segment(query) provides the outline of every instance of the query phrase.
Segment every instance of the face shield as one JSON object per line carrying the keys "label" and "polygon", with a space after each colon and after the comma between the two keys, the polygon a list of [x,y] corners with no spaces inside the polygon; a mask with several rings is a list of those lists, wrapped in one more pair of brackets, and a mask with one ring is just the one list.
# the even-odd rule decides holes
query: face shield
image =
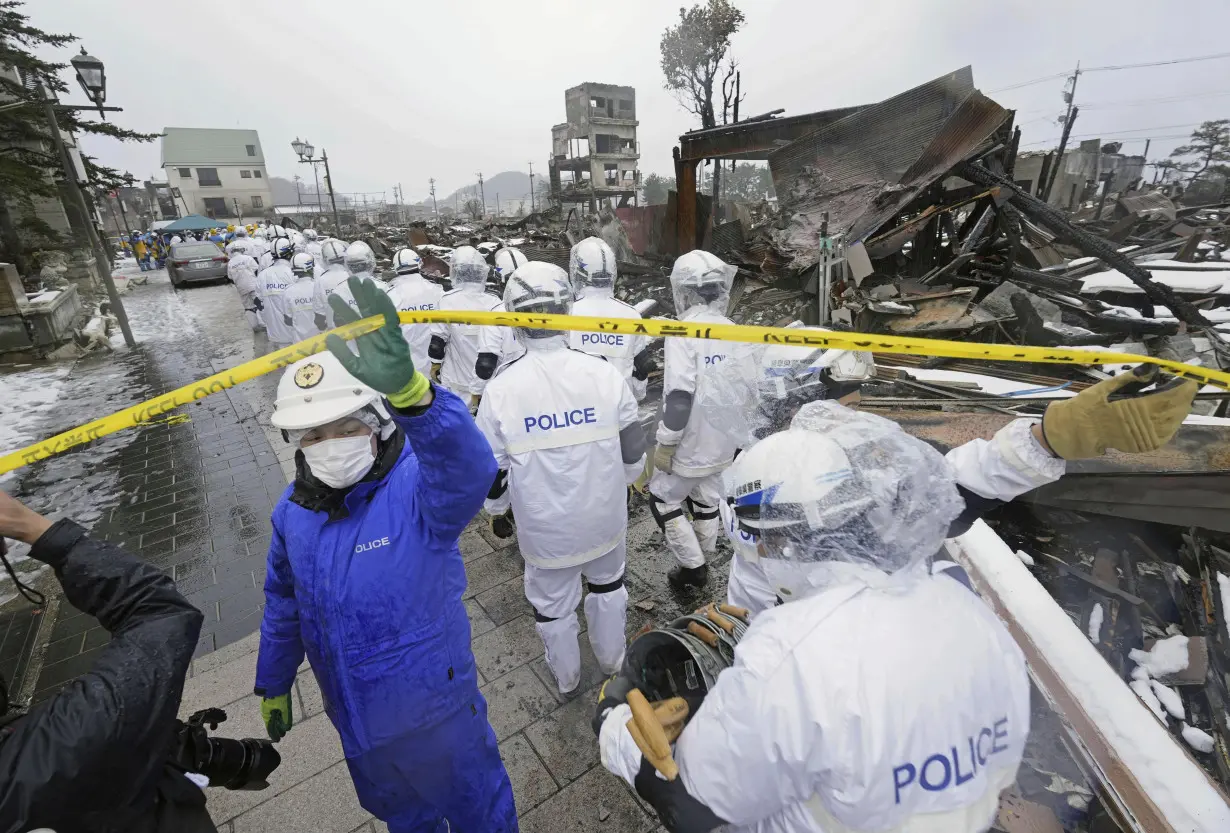
{"label": "face shield", "polygon": [[322,245],[321,257],[328,266],[343,264],[347,248],[344,242],[337,240],[327,240]]}
{"label": "face shield", "polygon": [[469,292],[485,292],[489,268],[484,256],[471,246],[461,246],[453,251],[450,261],[450,276],[454,289],[460,289]]}
{"label": "face shield", "polygon": [[680,320],[686,315],[702,308],[718,315],[726,315],[729,306],[730,294],[737,268],[727,264],[711,253],[698,250],[684,254],[675,261],[670,278],[677,316]]}
{"label": "face shield", "polygon": [[[510,312],[529,314],[571,314],[573,299],[572,288],[563,269],[548,263],[530,262],[518,269],[508,280],[504,294],[504,308]],[[553,330],[517,327],[515,333],[518,340],[528,348],[534,349],[547,346],[567,345],[568,334]]]}
{"label": "face shield", "polygon": [[596,237],[590,237],[581,241],[572,248],[570,254],[569,275],[579,298],[590,294],[613,294],[617,275],[617,266],[614,252],[606,242]]}
{"label": "face shield", "polygon": [[882,586],[927,574],[923,565],[941,546],[950,524],[963,508],[953,476],[941,454],[886,419],[848,409],[829,400],[807,405],[792,428],[767,437],[740,456],[732,468],[730,502],[741,529],[759,538],[759,563],[779,597],[787,601],[840,582],[852,580]]}

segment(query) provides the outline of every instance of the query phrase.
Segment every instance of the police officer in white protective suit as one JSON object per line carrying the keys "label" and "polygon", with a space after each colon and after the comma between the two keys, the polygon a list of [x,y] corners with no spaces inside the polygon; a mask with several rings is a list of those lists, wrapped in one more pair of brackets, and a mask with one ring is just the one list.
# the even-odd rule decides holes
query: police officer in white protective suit
{"label": "police officer in white protective suit", "polygon": [[[635,308],[614,296],[617,268],[614,251],[599,237],[589,237],[573,246],[570,253],[570,277],[578,297],[573,310],[574,315],[585,316],[640,319],[641,315]],[[647,379],[652,366],[647,348],[648,338],[624,333],[573,331],[570,336],[573,349],[603,357],[617,368],[629,383],[638,402],[644,399],[647,388]]]}
{"label": "police officer in white protective suit", "polygon": [[258,273],[258,293],[262,303],[262,319],[265,324],[271,348],[275,350],[288,346],[295,341],[293,325],[289,323],[290,311],[287,303],[286,292],[295,280],[289,261],[294,255],[293,243],[286,237],[278,237],[273,240],[273,248],[269,256],[273,258],[270,264]]}
{"label": "police officer in white protective suit", "polygon": [[323,262],[321,258],[322,250],[321,242],[318,238],[318,234],[313,228],[306,228],[302,233],[306,242],[306,246],[305,251],[313,257],[314,261],[314,272],[313,277],[318,278],[323,272]]}
{"label": "police officer in white protective suit", "polygon": [[[388,292],[399,312],[438,310],[444,291],[442,287],[426,279],[422,274],[422,258],[414,249],[406,247],[397,251],[393,258],[393,267],[396,274],[390,284]],[[410,347],[412,357],[417,367],[426,368],[430,367],[429,348],[433,326],[426,324],[402,324],[402,333]]]}
{"label": "police officer in white protective suit", "polygon": [[[1040,425],[1016,420],[988,442],[969,443],[944,457],[888,420],[825,401],[804,405],[786,431],[770,435],[741,454],[729,471],[729,501],[739,525],[754,540],[761,568],[781,604],[760,612],[736,647],[733,666],[721,672],[673,748],[680,776],[668,783],[650,769],[628,731],[627,679],[623,674],[607,684],[597,715],[603,765],[630,782],[658,811],[671,833],[707,831],[728,822],[738,831],[873,831],[981,833],[994,822],[1000,792],[1014,782],[1029,728],[1029,685],[1022,654],[992,611],[963,583],[927,564],[979,494],[1037,475],[1057,476],[1066,460],[1097,456],[1110,447],[1137,453],[1163,446],[1182,424],[1198,385],[1174,380],[1145,391],[1156,379],[1156,368],[1145,368],[1094,385],[1074,398],[1051,404]],[[960,471],[970,486],[962,490],[953,471]]]}
{"label": "police officer in white protective suit", "polygon": [[498,284],[502,290],[510,276],[521,266],[528,262],[528,257],[518,249],[513,247],[503,247],[494,254],[494,270]]}
{"label": "police officer in white protective suit", "polygon": [[[649,483],[651,511],[678,563],[667,575],[672,588],[702,587],[707,580],[706,554],[714,552],[719,528],[719,505],[722,471],[728,467],[745,439],[730,430],[728,417],[743,419],[746,405],[713,397],[737,386],[731,376],[743,375],[749,348],[741,344],[704,339],[668,338],[665,345],[664,399],[653,462],[655,470]],[[689,324],[732,324],[726,313],[736,269],[710,253],[698,250],[682,255],[675,263],[670,277],[678,319]]]}
{"label": "police officer in white protective suit", "polygon": [[315,266],[314,259],[310,254],[304,252],[294,254],[291,260],[291,269],[295,280],[286,291],[286,304],[296,343],[319,334],[321,330],[316,326],[314,311],[315,282],[313,276]]}
{"label": "police officer in white protective suit", "polygon": [[245,249],[249,245],[249,241],[247,231],[242,225],[235,229],[234,236],[224,247],[224,252],[229,256],[233,254],[237,249]]}
{"label": "police officer in white protective suit", "polygon": [[260,314],[260,304],[258,297],[257,262],[251,254],[252,242],[245,237],[232,242],[232,248],[227,267],[228,276],[238,292],[249,324],[254,331],[265,329]]}
{"label": "police officer in white protective suit", "polygon": [[[374,274],[377,266],[375,253],[368,244],[360,240],[352,242],[347,248],[344,257],[343,264],[349,276],[357,278],[362,281],[370,281],[382,291],[388,293],[388,286]],[[332,294],[336,295],[357,312],[358,306],[348,282],[344,282],[332,289]],[[355,347],[354,341],[350,347]]]}
{"label": "police officer in white protective suit", "polygon": [[[577,610],[584,577],[588,590],[584,603],[590,643],[603,673],[610,674],[619,668],[624,658],[627,591],[623,584],[626,552],[627,487],[643,468],[646,442],[633,395],[615,365],[569,348],[567,333],[518,327],[514,332],[527,351],[488,384],[477,413],[477,425],[489,441],[500,469],[486,504],[494,532],[504,538],[512,534],[514,520],[525,568],[525,594],[535,610],[536,628],[545,645],[547,661],[562,694],[572,692],[580,682],[581,664]],[[552,264],[531,262],[517,269],[507,281],[504,304],[509,312],[568,314],[573,306],[572,290],[565,272]]]}
{"label": "police officer in white protective suit", "polygon": [[[433,326],[429,352],[432,365],[440,365],[438,380],[445,387],[470,403],[471,411],[475,410],[489,380],[499,366],[505,349],[506,329],[466,324],[438,324]],[[441,296],[440,309],[456,311],[490,311],[503,309],[503,300],[486,290],[489,267],[484,256],[471,246],[460,246],[453,251],[450,262],[450,276],[453,288]]]}
{"label": "police officer in white protective suit", "polygon": [[321,244],[321,259],[324,264],[324,269],[316,279],[314,302],[314,310],[317,326],[323,330],[332,329],[334,325],[333,315],[328,299],[338,287],[344,285],[350,276],[345,266],[345,256],[348,245],[343,241],[335,239],[328,239]]}

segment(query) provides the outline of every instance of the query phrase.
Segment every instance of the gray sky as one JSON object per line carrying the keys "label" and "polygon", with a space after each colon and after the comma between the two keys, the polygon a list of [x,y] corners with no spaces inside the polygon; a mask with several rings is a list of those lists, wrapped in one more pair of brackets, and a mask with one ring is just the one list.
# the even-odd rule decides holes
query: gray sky
{"label": "gray sky", "polygon": [[[598,4],[573,0],[460,0],[425,2],[296,0],[283,4],[235,4],[214,8],[140,0],[40,0],[24,7],[34,24],[50,31],[75,33],[107,67],[109,103],[126,109],[113,117],[126,127],[153,133],[168,126],[258,129],[272,176],[312,175],[309,166],[297,164],[288,144],[297,134],[328,150],[336,186],[341,191],[389,192],[400,181],[409,201],[426,198],[430,176],[442,195],[474,181],[476,175],[534,166],[545,174],[552,125],[564,120],[564,89],[588,80],[636,87],[643,171],[671,174],[671,147],[696,122],[662,89],[658,47],[660,32],[677,18],[677,4],[660,0],[630,0]],[[737,0],[748,19],[732,46],[742,66],[746,116],[784,106],[789,115],[879,100],[971,63],[976,85],[1006,107],[1017,109],[1026,149],[1046,149],[1060,132],[1053,119],[1062,111],[1062,78],[998,93],[1003,87],[1083,66],[1105,66],[1230,52],[1230,5],[1223,0],[1185,0],[1181,30],[1154,0],[1118,0],[1110,5],[1079,0],[864,0],[859,3],[820,3],[813,0]],[[1230,116],[1230,58],[1188,64],[1082,75],[1076,94],[1082,109],[1073,134],[1130,139],[1123,151],[1138,154],[1152,136],[1151,160],[1170,151],[1199,121]],[[160,173],[158,143],[135,145],[89,137],[85,148],[103,162],[146,178]]]}

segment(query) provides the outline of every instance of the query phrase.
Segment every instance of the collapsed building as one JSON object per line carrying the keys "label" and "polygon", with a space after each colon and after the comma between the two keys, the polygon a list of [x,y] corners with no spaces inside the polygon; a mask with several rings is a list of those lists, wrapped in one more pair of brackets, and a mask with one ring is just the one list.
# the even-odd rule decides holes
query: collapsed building
{"label": "collapsed building", "polygon": [[640,155],[638,146],[635,90],[630,87],[593,83],[585,83],[565,91],[566,121],[552,127],[552,155],[549,162],[550,192],[554,202],[566,206],[585,203],[591,213],[596,212],[598,202],[614,199],[621,205],[636,201],[640,180],[637,164]]}

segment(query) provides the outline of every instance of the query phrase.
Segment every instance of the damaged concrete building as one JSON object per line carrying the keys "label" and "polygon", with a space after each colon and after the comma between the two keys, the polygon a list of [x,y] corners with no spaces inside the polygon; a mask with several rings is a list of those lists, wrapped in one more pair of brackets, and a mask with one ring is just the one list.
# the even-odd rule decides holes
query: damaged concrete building
{"label": "damaged concrete building", "polygon": [[561,204],[578,203],[588,205],[590,213],[596,211],[599,202],[614,200],[620,206],[636,202],[639,184],[637,128],[635,90],[630,87],[588,82],[565,91],[567,122],[552,127],[552,156],[548,164],[552,198]]}

